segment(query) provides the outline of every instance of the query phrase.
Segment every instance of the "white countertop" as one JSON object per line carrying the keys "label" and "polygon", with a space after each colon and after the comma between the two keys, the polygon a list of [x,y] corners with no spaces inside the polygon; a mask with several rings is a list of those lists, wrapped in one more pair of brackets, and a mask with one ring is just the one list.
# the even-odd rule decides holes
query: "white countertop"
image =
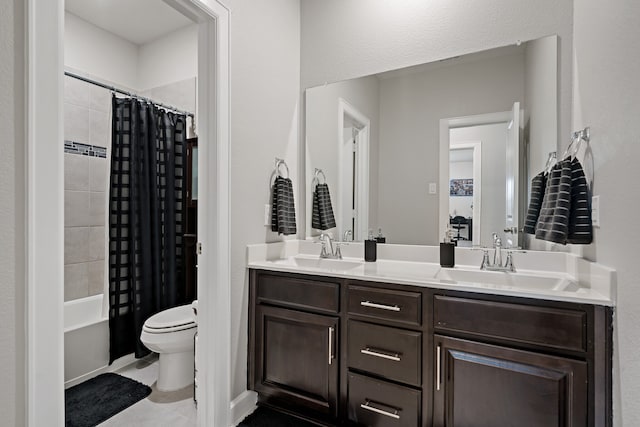
{"label": "white countertop", "polygon": [[362,257],[363,243],[352,243],[342,247],[343,260],[319,260],[320,246],[310,241],[289,240],[282,242],[247,246],[247,268],[388,283],[452,290],[610,306],[615,306],[615,271],[599,264],[590,262],[570,253],[529,251],[513,255],[517,273],[479,271],[483,252],[456,247],[456,266],[450,269],[439,267],[439,246],[378,244],[378,258],[376,262],[365,262]]}

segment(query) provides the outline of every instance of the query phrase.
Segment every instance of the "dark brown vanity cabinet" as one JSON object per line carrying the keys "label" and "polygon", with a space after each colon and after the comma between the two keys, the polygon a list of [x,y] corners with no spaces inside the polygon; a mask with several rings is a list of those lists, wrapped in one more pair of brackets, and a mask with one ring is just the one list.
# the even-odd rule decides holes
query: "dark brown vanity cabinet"
{"label": "dark brown vanity cabinet", "polygon": [[329,425],[350,425],[384,427],[500,427],[504,426],[533,427],[598,427],[611,425],[611,329],[612,309],[602,306],[433,289],[424,287],[367,282],[317,276],[250,270],[249,388],[258,391],[260,401]]}
{"label": "dark brown vanity cabinet", "polygon": [[534,427],[587,426],[587,362],[475,342],[436,335],[434,339],[436,364],[436,373],[434,399],[434,426],[471,426],[484,427],[505,426]]}
{"label": "dark brown vanity cabinet", "polygon": [[340,321],[338,315],[339,287],[337,283],[308,280],[296,277],[288,277],[275,274],[252,274],[251,287],[251,298],[253,302],[251,313],[252,322],[249,361],[249,377],[250,387],[259,393],[261,402],[291,410],[320,420],[336,420],[338,411],[339,362],[337,357]]}

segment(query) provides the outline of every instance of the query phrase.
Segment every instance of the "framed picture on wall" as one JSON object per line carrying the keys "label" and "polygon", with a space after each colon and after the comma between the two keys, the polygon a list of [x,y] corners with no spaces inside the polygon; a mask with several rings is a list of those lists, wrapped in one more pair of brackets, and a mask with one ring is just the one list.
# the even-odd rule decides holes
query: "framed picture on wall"
{"label": "framed picture on wall", "polygon": [[450,196],[473,196],[473,179],[450,179]]}

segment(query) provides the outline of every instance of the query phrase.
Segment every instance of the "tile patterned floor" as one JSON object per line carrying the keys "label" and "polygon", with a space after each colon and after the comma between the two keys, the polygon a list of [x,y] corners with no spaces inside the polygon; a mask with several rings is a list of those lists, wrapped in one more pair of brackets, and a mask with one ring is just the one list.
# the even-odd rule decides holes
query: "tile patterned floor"
{"label": "tile patterned floor", "polygon": [[99,425],[101,427],[153,427],[161,427],[165,426],[178,427],[192,427],[196,425],[196,409],[193,399],[193,390],[191,386],[175,392],[165,393],[158,391],[155,387],[158,370],[158,364],[157,357],[142,359],[135,364],[121,369],[117,373],[133,379],[152,387],[152,393],[146,398],[135,404]]}

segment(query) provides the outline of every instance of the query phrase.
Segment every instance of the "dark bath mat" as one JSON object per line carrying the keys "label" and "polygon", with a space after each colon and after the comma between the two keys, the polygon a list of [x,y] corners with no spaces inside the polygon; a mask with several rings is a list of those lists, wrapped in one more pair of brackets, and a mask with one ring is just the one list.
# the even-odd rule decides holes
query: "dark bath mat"
{"label": "dark bath mat", "polygon": [[86,427],[95,426],[148,396],[151,392],[151,388],[134,380],[112,373],[105,373],[65,390],[65,415],[67,427]]}
{"label": "dark bath mat", "polygon": [[317,427],[317,425],[310,423],[299,418],[276,411],[269,408],[260,407],[244,419],[237,427]]}

